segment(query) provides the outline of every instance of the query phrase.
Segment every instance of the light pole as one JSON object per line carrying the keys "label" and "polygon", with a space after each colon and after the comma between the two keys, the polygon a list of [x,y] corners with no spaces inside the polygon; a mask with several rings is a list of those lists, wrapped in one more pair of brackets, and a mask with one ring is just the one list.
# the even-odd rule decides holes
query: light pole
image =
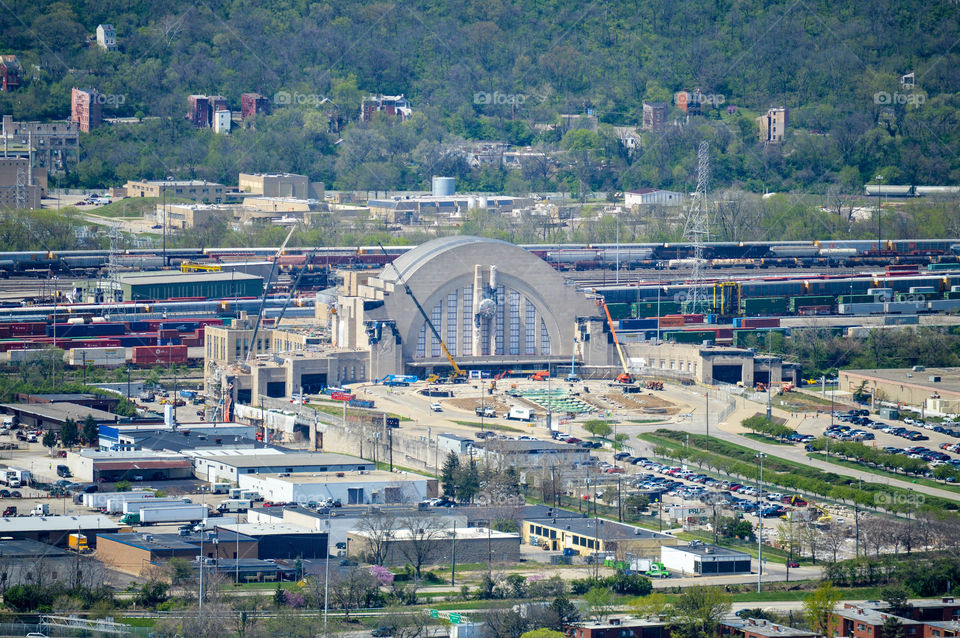
{"label": "light pole", "polygon": [[877,193],[878,202],[877,217],[877,249],[879,254],[881,250],[881,183],[883,179],[883,176],[878,174],[876,178],[878,186]]}
{"label": "light pole", "polygon": [[616,284],[619,284],[620,251],[619,234],[619,228],[620,216],[619,209],[618,207],[616,214],[616,279],[615,277]]}
{"label": "light pole", "polygon": [[763,518],[760,506],[760,501],[762,497],[762,484],[763,460],[767,454],[760,452],[755,454],[755,457],[759,459],[759,467],[758,490],[757,507],[758,525],[759,527],[757,536],[758,542],[758,573],[757,590],[760,594],[762,586],[762,572],[763,568],[762,547],[763,525]]}
{"label": "light pole", "polygon": [[327,528],[327,547],[325,563],[324,597],[324,614],[323,618],[324,630],[323,634],[325,638],[327,638],[327,626],[328,604],[329,563],[330,551],[329,545],[331,528],[332,507],[328,509]]}

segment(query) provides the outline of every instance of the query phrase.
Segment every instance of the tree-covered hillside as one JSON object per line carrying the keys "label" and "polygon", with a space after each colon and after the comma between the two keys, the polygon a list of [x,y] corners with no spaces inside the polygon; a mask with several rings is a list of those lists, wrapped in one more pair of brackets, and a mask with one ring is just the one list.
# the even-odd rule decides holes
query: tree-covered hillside
{"label": "tree-covered hillside", "polygon": [[[201,3],[104,0],[38,3],[17,0],[0,17],[3,53],[18,53],[29,79],[21,90],[0,96],[0,110],[19,119],[66,117],[71,86],[93,86],[106,95],[123,97],[105,104],[105,114],[161,116],[149,124],[113,126],[82,137],[83,159],[71,182],[90,185],[110,184],[132,177],[197,176],[233,182],[237,170],[293,170],[342,188],[422,188],[434,173],[456,174],[467,188],[513,191],[551,188],[620,190],[644,186],[691,189],[698,141],[711,141],[713,183],[756,190],[852,191],[881,173],[887,183],[960,184],[960,5],[951,1],[856,3],[728,0],[567,3],[554,0],[358,2],[245,1]],[[223,94],[237,110],[241,92],[292,95],[294,103],[258,120],[256,128],[222,137],[188,127],[182,120],[189,93]],[[642,150],[629,155],[618,143],[610,125],[639,125],[643,100],[671,102],[675,91],[699,89],[714,102],[682,126],[644,135]],[[552,154],[557,164],[514,171],[470,168],[450,146],[457,141],[481,139],[534,145]],[[402,126],[384,122],[361,126],[355,121],[361,97],[371,92],[408,95],[418,116]],[[754,116],[780,104],[791,109],[787,141],[782,147],[764,148],[757,140]],[[602,122],[598,134],[543,129],[562,114],[590,112]],[[107,53],[89,44],[88,37],[101,22],[115,24],[120,50]],[[913,72],[916,86],[902,86],[900,77]],[[672,105],[667,119],[682,120],[684,114]]]}

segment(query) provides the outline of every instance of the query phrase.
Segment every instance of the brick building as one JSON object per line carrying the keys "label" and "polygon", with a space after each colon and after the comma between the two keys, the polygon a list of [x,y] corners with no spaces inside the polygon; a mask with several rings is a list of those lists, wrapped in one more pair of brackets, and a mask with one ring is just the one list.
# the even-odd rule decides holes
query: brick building
{"label": "brick building", "polygon": [[585,621],[563,626],[563,632],[569,638],[664,638],[670,635],[664,621],[641,619],[627,616],[625,617],[610,617],[603,621]]}
{"label": "brick building", "polygon": [[643,102],[643,111],[642,130],[647,131],[656,131],[661,129],[666,121],[667,104],[663,102]]}
{"label": "brick building", "polygon": [[270,113],[270,99],[257,93],[245,93],[241,95],[241,120],[245,120],[249,117],[256,115]]}
{"label": "brick building", "polygon": [[387,116],[400,118],[400,121],[405,121],[412,113],[412,109],[409,101],[403,94],[394,96],[384,95],[378,95],[370,96],[364,99],[361,105],[360,121],[371,121],[377,113],[381,113]]}
{"label": "brick building", "polygon": [[213,126],[214,118],[217,111],[229,110],[226,99],[221,96],[212,96],[195,94],[188,96],[188,102],[189,106],[186,117],[194,126],[202,128],[208,128]]}
{"label": "brick building", "polygon": [[[201,534],[193,533],[183,536],[177,534],[118,533],[98,535],[97,558],[107,565],[119,571],[137,576],[143,576],[172,558],[183,558],[191,561],[201,555]],[[229,530],[218,528],[215,536],[208,533],[203,537],[202,550],[203,557],[217,559],[258,559],[258,540]]]}
{"label": "brick building", "polygon": [[19,87],[23,75],[23,71],[21,63],[16,55],[2,55],[0,58],[0,91],[10,91]]}
{"label": "brick building", "polygon": [[79,126],[74,122],[67,120],[63,121],[41,122],[34,121],[26,122],[14,121],[11,115],[3,115],[2,137],[10,144],[31,145],[33,150],[34,166],[42,167],[52,172],[66,170],[67,166],[77,161],[79,148],[78,137]]}
{"label": "brick building", "polygon": [[792,627],[777,624],[767,620],[750,618],[738,619],[726,620],[720,622],[720,633],[721,637],[740,638],[818,638],[819,634],[815,631],[796,629]]}
{"label": "brick building", "polygon": [[98,126],[102,123],[102,112],[100,94],[94,89],[80,89],[75,87],[72,89],[71,102],[71,121],[77,124],[81,132],[89,132]]}

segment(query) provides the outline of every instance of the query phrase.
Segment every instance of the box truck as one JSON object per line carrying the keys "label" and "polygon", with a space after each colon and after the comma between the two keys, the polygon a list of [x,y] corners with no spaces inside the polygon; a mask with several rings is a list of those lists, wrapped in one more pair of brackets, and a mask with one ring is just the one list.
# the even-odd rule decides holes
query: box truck
{"label": "box truck", "polygon": [[252,501],[249,499],[226,499],[217,508],[218,511],[222,513],[240,513],[248,511],[252,506]]}
{"label": "box truck", "polygon": [[84,553],[91,551],[88,545],[86,535],[77,533],[71,533],[68,537],[68,547],[78,552]]}
{"label": "box truck", "polygon": [[503,417],[510,420],[530,421],[534,418],[534,411],[529,408],[524,408],[513,406],[511,406],[509,411]]}

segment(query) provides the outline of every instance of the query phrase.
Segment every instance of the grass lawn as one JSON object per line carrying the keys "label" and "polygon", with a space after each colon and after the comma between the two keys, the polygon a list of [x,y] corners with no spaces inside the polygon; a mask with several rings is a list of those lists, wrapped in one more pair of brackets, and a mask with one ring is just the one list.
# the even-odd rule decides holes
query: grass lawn
{"label": "grass lawn", "polygon": [[[142,218],[145,213],[152,214],[156,211],[157,205],[162,205],[163,198],[128,198],[119,200],[98,208],[85,210],[81,208],[80,210],[91,215],[113,218]],[[191,200],[180,198],[166,197],[166,204],[187,203],[192,203]]]}
{"label": "grass lawn", "polygon": [[[339,402],[337,403],[309,403],[305,406],[311,408],[320,412],[334,416],[343,416],[343,402]],[[413,421],[408,417],[402,416],[397,414],[387,413],[387,417],[399,419],[401,421]],[[347,409],[348,413],[352,410],[356,410],[360,409],[367,410],[367,408],[357,408],[348,406]]]}
{"label": "grass lawn", "polygon": [[788,446],[795,445],[791,442],[787,441],[781,441],[778,439],[755,433],[750,432],[741,434],[743,437],[758,441],[775,445],[781,445]]}

